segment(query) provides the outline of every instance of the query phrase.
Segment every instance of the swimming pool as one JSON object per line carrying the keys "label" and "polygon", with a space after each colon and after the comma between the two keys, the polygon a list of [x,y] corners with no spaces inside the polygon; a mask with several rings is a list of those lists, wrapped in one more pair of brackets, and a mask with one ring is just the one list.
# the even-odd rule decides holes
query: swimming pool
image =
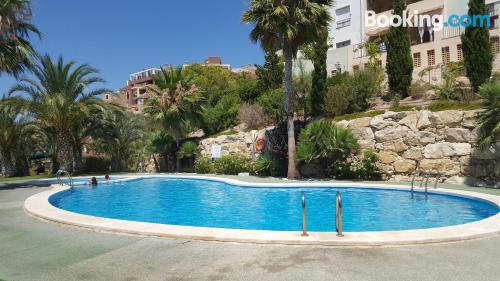
{"label": "swimming pool", "polygon": [[300,231],[302,226],[301,207],[301,192],[306,191],[308,230],[318,232],[335,232],[335,196],[337,191],[342,192],[344,208],[344,232],[355,232],[391,231],[421,229],[460,225],[485,219],[495,215],[499,212],[498,206],[486,201],[452,195],[432,193],[426,195],[419,192],[412,193],[406,190],[362,188],[354,187],[260,187],[242,186],[213,180],[152,177],[132,180],[94,187],[90,186],[79,186],[51,195],[48,200],[53,206],[70,212],[104,218],[170,225],[251,230]]}

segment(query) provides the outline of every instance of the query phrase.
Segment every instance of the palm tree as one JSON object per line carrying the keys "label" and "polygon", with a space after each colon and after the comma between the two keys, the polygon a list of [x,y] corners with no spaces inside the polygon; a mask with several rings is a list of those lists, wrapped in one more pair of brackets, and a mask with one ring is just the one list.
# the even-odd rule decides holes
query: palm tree
{"label": "palm tree", "polygon": [[31,18],[31,0],[2,0],[0,3],[0,74],[5,73],[16,76],[31,66],[36,53],[30,41],[30,34],[33,33],[39,37],[41,37],[39,30],[29,22]]}
{"label": "palm tree", "polygon": [[11,88],[10,93],[23,93],[27,96],[9,98],[11,103],[19,105],[27,111],[32,113],[39,127],[46,132],[52,134],[55,141],[57,162],[62,170],[73,171],[73,131],[81,122],[82,118],[88,115],[94,106],[100,106],[103,102],[96,98],[109,90],[103,89],[88,90],[96,83],[101,83],[105,81],[97,76],[98,71],[86,64],[76,66],[74,62],[65,63],[61,56],[56,62],[46,55],[39,59],[37,64],[32,69],[35,79],[25,78],[20,79],[18,84]]}
{"label": "palm tree", "polygon": [[122,171],[127,168],[127,163],[135,143],[141,139],[143,135],[144,122],[131,114],[116,110],[105,113],[102,125],[95,129],[93,133],[93,145],[97,151],[111,155],[111,172],[117,172]]}
{"label": "palm tree", "polygon": [[5,103],[3,99],[0,102],[0,156],[1,176],[6,177],[13,177],[16,173],[16,169],[13,160],[22,139],[24,139],[26,134],[27,120],[24,116],[20,114],[20,110],[14,106],[6,103]]}
{"label": "palm tree", "polygon": [[253,0],[250,5],[247,11],[243,14],[242,19],[243,23],[251,23],[255,25],[251,32],[250,37],[253,42],[260,42],[264,50],[271,50],[281,47],[285,61],[284,89],[285,95],[285,109],[288,131],[288,177],[292,179],[297,177],[297,173],[295,159],[295,153],[296,149],[294,123],[294,97],[292,71],[293,61],[297,56],[298,49],[303,45],[318,40],[322,37],[324,30],[327,30],[331,18],[328,7],[333,4],[333,0]]}
{"label": "palm tree", "polygon": [[[168,67],[170,68],[163,68],[155,80],[155,85],[146,87],[149,99],[145,111],[150,116],[152,120],[170,135],[175,138],[177,150],[179,150],[181,140],[188,134],[197,128],[200,120],[201,112],[201,105],[202,97],[200,91],[191,83],[191,79],[185,76],[182,68]],[[177,156],[176,166],[178,171],[180,168],[180,162]]]}

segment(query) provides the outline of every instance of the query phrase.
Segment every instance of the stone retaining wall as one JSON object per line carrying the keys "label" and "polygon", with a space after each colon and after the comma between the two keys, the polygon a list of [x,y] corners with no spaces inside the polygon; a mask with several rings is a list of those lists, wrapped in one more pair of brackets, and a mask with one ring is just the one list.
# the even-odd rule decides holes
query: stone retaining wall
{"label": "stone retaining wall", "polygon": [[201,141],[200,144],[201,155],[207,158],[211,158],[212,148],[215,145],[221,145],[221,156],[230,155],[243,155],[251,157],[254,157],[258,155],[255,150],[255,142],[257,138],[265,137],[266,131],[273,128],[269,128],[258,131],[254,130],[247,132],[239,132],[238,134],[230,135],[222,135],[215,138],[208,138]]}

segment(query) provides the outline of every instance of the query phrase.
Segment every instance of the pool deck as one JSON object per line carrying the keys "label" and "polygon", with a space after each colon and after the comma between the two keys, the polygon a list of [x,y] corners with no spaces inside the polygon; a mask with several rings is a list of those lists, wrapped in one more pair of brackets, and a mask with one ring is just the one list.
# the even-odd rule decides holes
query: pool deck
{"label": "pool deck", "polygon": [[[49,189],[45,187],[19,187],[11,189],[4,186],[0,191],[0,247],[1,251],[0,278],[7,281],[16,280],[498,280],[500,275],[498,260],[500,256],[500,236],[470,241],[435,245],[375,248],[300,247],[259,245],[195,241],[180,239],[128,236],[99,233],[43,222],[26,215],[23,210],[24,200],[33,195]],[[500,190],[463,187],[455,188],[500,195]]]}

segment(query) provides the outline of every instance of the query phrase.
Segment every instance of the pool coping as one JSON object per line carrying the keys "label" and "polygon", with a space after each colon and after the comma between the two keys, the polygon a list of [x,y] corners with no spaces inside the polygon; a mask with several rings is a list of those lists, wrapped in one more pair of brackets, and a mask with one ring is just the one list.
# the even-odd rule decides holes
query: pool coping
{"label": "pool coping", "polygon": [[[51,189],[29,197],[24,204],[25,212],[35,217],[60,224],[79,227],[99,232],[106,232],[122,234],[189,239],[197,240],[265,244],[301,245],[344,246],[377,246],[410,245],[452,242],[491,237],[500,234],[500,213],[486,219],[461,225],[426,229],[397,231],[367,232],[345,232],[343,237],[339,237],[333,232],[311,232],[305,237],[301,236],[301,232],[248,230],[183,226],[140,222],[104,218],[80,214],[62,210],[50,204],[49,198],[53,195],[71,188],[65,185],[52,185]],[[402,190],[408,191],[410,187],[399,185],[355,183],[342,182],[336,183],[329,182],[291,183],[252,183],[232,179],[209,176],[181,175],[142,175],[140,176],[126,176],[129,180],[152,177],[161,178],[199,179],[217,181],[239,186],[262,187],[348,187]],[[463,197],[485,200],[500,207],[500,196],[486,194],[474,192],[445,189],[431,189],[430,193],[457,195]],[[421,188],[416,188],[415,192],[423,192]]]}

